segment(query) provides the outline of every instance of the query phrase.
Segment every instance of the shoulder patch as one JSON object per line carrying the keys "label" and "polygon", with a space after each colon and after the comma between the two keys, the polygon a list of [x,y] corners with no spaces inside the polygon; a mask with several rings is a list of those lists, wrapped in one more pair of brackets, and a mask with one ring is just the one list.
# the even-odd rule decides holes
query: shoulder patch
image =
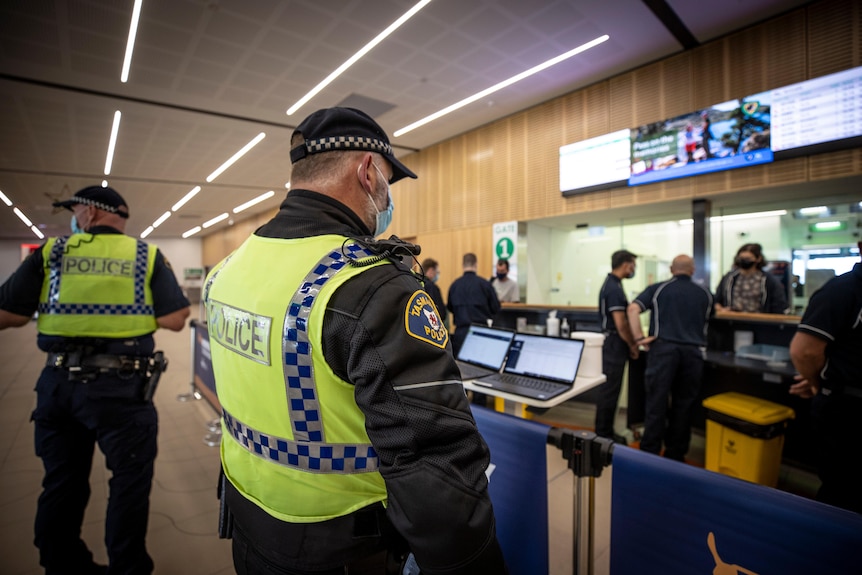
{"label": "shoulder patch", "polygon": [[415,338],[444,349],[449,341],[449,334],[439,317],[438,313],[431,297],[424,290],[417,290],[411,297],[405,309],[405,328],[408,334]]}

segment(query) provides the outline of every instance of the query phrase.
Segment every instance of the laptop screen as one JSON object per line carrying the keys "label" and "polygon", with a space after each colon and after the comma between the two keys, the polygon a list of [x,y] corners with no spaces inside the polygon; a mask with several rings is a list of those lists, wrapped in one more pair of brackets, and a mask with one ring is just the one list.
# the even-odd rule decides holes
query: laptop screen
{"label": "laptop screen", "polygon": [[514,334],[512,331],[475,325],[469,325],[468,332],[456,359],[464,362],[488,368],[492,370],[499,370],[504,361]]}
{"label": "laptop screen", "polygon": [[583,340],[542,336],[517,333],[511,346],[504,371],[510,374],[534,377],[570,384],[575,380],[585,343]]}

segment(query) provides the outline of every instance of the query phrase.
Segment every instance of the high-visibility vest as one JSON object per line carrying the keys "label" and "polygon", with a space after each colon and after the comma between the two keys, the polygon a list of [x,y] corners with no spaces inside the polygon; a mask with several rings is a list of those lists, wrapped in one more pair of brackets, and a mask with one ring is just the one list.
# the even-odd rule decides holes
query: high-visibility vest
{"label": "high-visibility vest", "polygon": [[354,400],[354,386],[338,377],[324,360],[321,341],[322,322],[328,300],[338,287],[373,266],[355,267],[347,263],[348,258],[363,258],[372,254],[343,237],[334,235],[288,240],[253,236],[209,273],[204,290],[213,369],[219,402],[223,409],[221,457],[226,476],[237,490],[272,516],[292,523],[317,522],[339,517],[386,499],[385,484],[378,470],[378,459],[365,430],[365,418]]}
{"label": "high-visibility vest", "polygon": [[105,337],[112,338],[133,337],[153,333],[158,327],[154,314],[152,293],[150,283],[153,272],[157,249],[143,242],[121,234],[85,234],[49,239],[43,247],[44,277],[38,309],[38,331],[43,334],[73,337]]}

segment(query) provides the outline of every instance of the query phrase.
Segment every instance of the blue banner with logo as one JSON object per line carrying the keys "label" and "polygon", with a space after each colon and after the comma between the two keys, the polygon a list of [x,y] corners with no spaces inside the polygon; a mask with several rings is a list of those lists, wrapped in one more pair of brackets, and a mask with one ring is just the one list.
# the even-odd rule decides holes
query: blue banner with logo
{"label": "blue banner with logo", "polygon": [[634,573],[759,575],[784,574],[862,574],[862,516],[768,487],[723,475],[618,445],[613,452],[610,574],[627,575]]}
{"label": "blue banner with logo", "polygon": [[472,409],[478,428],[490,449],[492,470],[489,481],[489,492],[494,506],[498,537],[509,568],[510,575],[547,575],[549,568],[548,545],[548,502],[546,448],[549,426],[483,408],[473,405]]}

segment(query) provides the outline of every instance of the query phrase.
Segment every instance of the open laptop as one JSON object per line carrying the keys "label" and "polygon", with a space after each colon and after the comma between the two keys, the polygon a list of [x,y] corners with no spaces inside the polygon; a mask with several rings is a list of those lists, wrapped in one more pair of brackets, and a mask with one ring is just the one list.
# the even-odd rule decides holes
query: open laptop
{"label": "open laptop", "polygon": [[468,332],[456,359],[463,380],[473,379],[499,372],[505,359],[515,333],[511,330],[489,327],[473,324],[468,327]]}
{"label": "open laptop", "polygon": [[546,401],[564,393],[573,388],[585,345],[584,339],[568,339],[529,334],[517,333],[512,341],[502,373],[488,375],[472,382],[472,384],[516,395]]}

